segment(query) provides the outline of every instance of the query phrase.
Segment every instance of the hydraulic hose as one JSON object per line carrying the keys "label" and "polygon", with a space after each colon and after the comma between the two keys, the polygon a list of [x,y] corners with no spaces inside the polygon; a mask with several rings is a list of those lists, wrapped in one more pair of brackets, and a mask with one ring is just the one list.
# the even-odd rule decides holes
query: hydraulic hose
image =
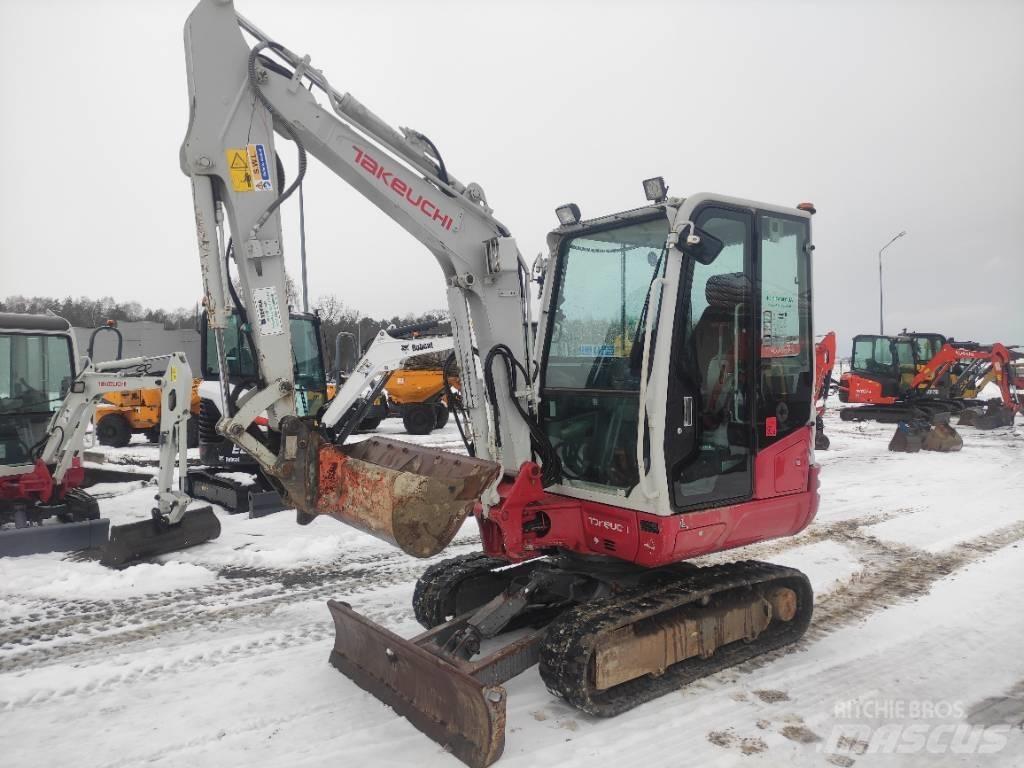
{"label": "hydraulic hose", "polygon": [[306,172],[307,162],[307,157],[305,148],[298,136],[287,127],[287,122],[280,114],[262,91],[259,85],[256,69],[256,64],[259,52],[265,48],[280,52],[284,49],[279,44],[265,40],[251,49],[248,60],[248,75],[250,84],[256,97],[272,116],[277,118],[278,129],[295,143],[298,151],[298,168],[296,177],[283,193],[272,202],[256,221],[250,233],[250,237],[255,237],[267,220],[295,191],[302,183]]}

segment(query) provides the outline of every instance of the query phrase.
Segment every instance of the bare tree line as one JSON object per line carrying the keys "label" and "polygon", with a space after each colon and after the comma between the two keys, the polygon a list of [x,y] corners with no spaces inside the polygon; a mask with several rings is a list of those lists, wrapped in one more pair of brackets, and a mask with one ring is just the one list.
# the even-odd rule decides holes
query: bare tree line
{"label": "bare tree line", "polygon": [[[56,297],[12,295],[0,300],[0,312],[42,314],[51,311],[77,327],[92,328],[105,324],[108,320],[125,321],[148,321],[162,323],[165,329],[199,329],[202,309],[200,304],[171,310],[148,308],[135,301],[118,301],[109,296],[95,299],[87,297]],[[447,318],[447,310],[439,309],[421,313],[406,313],[389,317],[375,318],[346,305],[335,293],[319,297],[313,304],[312,309],[320,314],[325,344],[325,361],[330,369],[334,364],[334,342],[339,331],[350,333],[356,342],[365,346],[371,341],[379,329]],[[294,287],[289,285],[289,299],[295,302]]]}

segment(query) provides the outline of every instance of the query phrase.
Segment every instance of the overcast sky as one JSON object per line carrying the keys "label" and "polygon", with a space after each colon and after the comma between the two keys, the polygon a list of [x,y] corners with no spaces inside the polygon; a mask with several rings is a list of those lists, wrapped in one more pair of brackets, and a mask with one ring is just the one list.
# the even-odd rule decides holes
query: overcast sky
{"label": "overcast sky", "polygon": [[[962,338],[1024,344],[1024,2],[901,3],[719,2],[512,3],[378,2],[368,3],[238,0],[238,10],[296,52],[309,53],[337,89],[350,92],[393,125],[413,126],[433,139],[456,177],[478,183],[529,259],[542,249],[557,205],[574,200],[588,217],[643,204],[641,179],[663,174],[674,195],[711,191],[791,205],[814,201],[816,330],[837,329],[846,355],[850,336],[878,328],[878,250],[899,230],[909,233],[885,253],[886,328],[931,330]],[[0,0],[3,178],[0,184],[0,294],[110,295],[168,309],[195,303],[201,292],[189,182],[178,169],[178,150],[188,121],[182,26],[194,2]],[[441,271],[417,242],[312,159],[305,189],[312,297],[335,292],[350,306],[371,315],[402,314],[444,305]],[[290,266],[297,275],[297,231],[287,215]],[[287,143],[283,152],[292,177],[295,163]]]}

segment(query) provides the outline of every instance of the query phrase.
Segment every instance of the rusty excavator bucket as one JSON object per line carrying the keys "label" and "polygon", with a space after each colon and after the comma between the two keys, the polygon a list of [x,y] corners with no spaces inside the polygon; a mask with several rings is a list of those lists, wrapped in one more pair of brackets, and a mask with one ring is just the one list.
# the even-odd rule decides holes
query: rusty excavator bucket
{"label": "rusty excavator bucket", "polygon": [[416,557],[430,557],[444,550],[454,537],[485,489],[497,479],[501,467],[494,462],[452,454],[446,451],[380,438],[372,438],[341,449],[330,445],[321,446],[319,457],[319,484],[316,504],[318,513],[327,514],[398,546],[403,552]]}
{"label": "rusty excavator bucket", "polygon": [[327,442],[306,422],[291,417],[280,423],[283,449],[270,473],[279,480],[288,497],[288,502],[297,508],[300,523],[308,523],[318,515],[327,515],[388,542],[415,557],[431,557],[447,547],[487,487],[494,483],[502,470],[498,463],[380,437],[342,446]]}

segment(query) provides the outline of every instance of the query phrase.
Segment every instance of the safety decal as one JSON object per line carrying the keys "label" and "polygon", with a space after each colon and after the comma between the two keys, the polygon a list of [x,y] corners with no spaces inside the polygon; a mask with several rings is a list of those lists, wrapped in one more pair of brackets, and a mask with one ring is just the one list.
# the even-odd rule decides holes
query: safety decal
{"label": "safety decal", "polygon": [[225,153],[232,186],[234,192],[271,191],[273,188],[266,151],[264,144],[249,144],[244,147],[227,149]]}
{"label": "safety decal", "polygon": [[233,191],[238,192],[250,192],[254,190],[254,184],[250,169],[247,147],[241,148],[228,148],[225,153]]}
{"label": "safety decal", "polygon": [[272,181],[271,181],[264,144],[249,144],[247,148],[250,172],[254,181],[254,186],[257,191],[272,191]]}
{"label": "safety decal", "polygon": [[255,317],[260,335],[277,335],[283,332],[282,314],[275,289],[269,286],[263,288],[253,289],[252,294],[253,302],[255,306]]}

